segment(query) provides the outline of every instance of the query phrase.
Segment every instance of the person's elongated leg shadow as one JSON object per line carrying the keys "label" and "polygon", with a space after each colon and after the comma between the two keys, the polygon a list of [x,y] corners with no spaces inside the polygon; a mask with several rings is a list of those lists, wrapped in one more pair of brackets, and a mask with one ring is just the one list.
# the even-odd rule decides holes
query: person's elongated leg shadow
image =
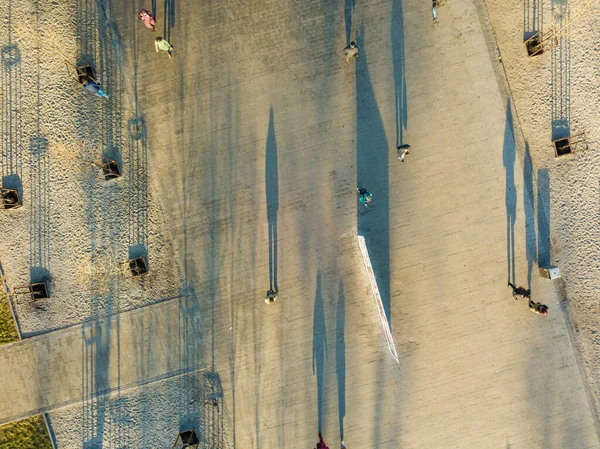
{"label": "person's elongated leg shadow", "polygon": [[349,44],[351,39],[352,15],[356,0],[345,0],[344,14],[345,22],[346,36],[346,40],[345,45]]}
{"label": "person's elongated leg shadow", "polygon": [[278,196],[278,166],[277,147],[274,126],[274,117],[273,110],[271,107],[266,146],[265,176],[266,190],[266,198],[268,225],[269,251],[269,266],[270,290],[278,291],[277,280],[277,218],[279,201]]}
{"label": "person's elongated leg shadow", "polygon": [[523,195],[525,219],[526,245],[527,267],[528,265],[527,276],[527,289],[531,289],[531,283],[533,267],[537,260],[537,242],[535,216],[535,206],[533,186],[533,168],[528,141],[525,144],[525,152],[523,166],[523,176],[524,184]]}
{"label": "person's elongated leg shadow", "polygon": [[339,286],[338,301],[336,307],[336,371],[338,386],[338,411],[339,417],[340,439],[342,442],[344,438],[345,397],[346,366],[345,353],[345,299],[343,282],[340,281]]}
{"label": "person's elongated leg shadow", "polygon": [[515,283],[515,252],[514,229],[516,218],[516,214],[517,196],[514,178],[514,167],[516,155],[515,143],[513,129],[513,123],[510,99],[507,106],[505,129],[503,148],[503,162],[506,172],[506,185],[505,198],[507,218],[507,261],[508,283]]}
{"label": "person's elongated leg shadow", "polygon": [[322,432],[322,418],[324,406],[324,368],[325,364],[327,343],[325,317],[323,301],[321,291],[321,275],[319,270],[317,275],[313,323],[313,360],[312,362],[313,374],[316,374],[317,380],[317,392],[318,396],[317,400],[318,412],[318,431]]}

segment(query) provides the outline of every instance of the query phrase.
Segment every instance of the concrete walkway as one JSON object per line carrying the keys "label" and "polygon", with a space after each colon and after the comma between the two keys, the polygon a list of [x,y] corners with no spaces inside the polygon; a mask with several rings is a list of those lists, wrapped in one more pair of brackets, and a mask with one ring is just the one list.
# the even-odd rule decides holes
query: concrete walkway
{"label": "concrete walkway", "polygon": [[[578,368],[552,285],[538,278],[526,245],[536,234],[529,195],[524,193],[524,168],[513,138],[513,124],[508,101],[500,95],[475,8],[471,1],[452,1],[439,10],[440,23],[432,25],[429,4],[419,1],[282,2],[278,0],[211,2],[180,1],[161,29],[177,49],[173,60],[129,49],[130,70],[137,78],[140,109],[146,113],[153,160],[186,267],[187,279],[210,314],[211,356],[222,378],[238,448],[313,447],[320,429],[332,448],[342,436],[349,448],[530,448],[600,447]],[[402,361],[398,367],[389,358],[354,236],[357,231],[366,237]],[[530,284],[536,298],[549,304],[552,313],[545,319],[528,311],[526,303],[513,300],[506,283]],[[134,10],[123,11],[119,25],[122,35],[135,39],[134,49],[152,45],[145,31],[134,23]],[[347,66],[341,49],[354,39],[362,51],[358,60]],[[361,184],[375,194],[369,210],[358,205],[355,188]],[[395,144],[411,143],[413,150],[403,165],[396,157]],[[279,303],[266,306],[262,297],[271,285],[280,290]]]}
{"label": "concrete walkway", "polygon": [[[1,348],[0,379],[20,379],[0,388],[3,421],[73,401],[122,385],[135,385],[192,366],[213,366],[221,376],[237,448],[314,447],[319,429],[332,449],[343,438],[348,448],[596,448],[600,445],[564,321],[550,283],[532,276],[533,295],[551,306],[548,319],[530,313],[525,303],[511,299],[506,281],[527,285],[532,266],[527,257],[527,239],[535,230],[524,218],[530,199],[524,193],[523,164],[515,147],[508,101],[500,96],[473,3],[454,1],[439,10],[440,24],[432,24],[428,4],[416,0],[347,2],[277,0],[212,2],[178,0],[158,28],[176,48],[173,60],[154,53],[151,33],[141,28],[133,5],[122,5],[117,20],[128,69],[137,84],[139,107],[147,119],[152,160],[186,270],[187,280],[198,301],[183,316],[193,317],[188,328],[176,302],[161,304],[84,329],[72,329]],[[400,356],[399,366],[389,356],[355,238],[356,231],[365,234]],[[361,57],[347,66],[341,51],[351,38],[360,46]],[[369,210],[357,204],[356,186],[362,185],[375,194]],[[395,155],[396,142],[411,143],[413,150],[402,165]],[[262,299],[269,285],[280,290],[279,302],[267,306]],[[107,366],[101,375],[86,366]]]}
{"label": "concrete walkway", "polygon": [[0,354],[0,398],[0,424],[6,423],[105,395],[118,390],[122,391],[151,382],[202,368],[200,364],[202,342],[197,336],[201,334],[201,320],[198,307],[191,298],[180,298],[102,320],[96,321],[31,338],[1,347]]}

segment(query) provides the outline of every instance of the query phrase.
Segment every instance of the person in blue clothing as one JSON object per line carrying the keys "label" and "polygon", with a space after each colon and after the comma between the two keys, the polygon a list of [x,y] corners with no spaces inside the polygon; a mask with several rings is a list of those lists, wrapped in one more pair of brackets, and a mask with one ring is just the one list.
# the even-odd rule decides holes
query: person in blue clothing
{"label": "person in blue clothing", "polygon": [[89,92],[101,97],[108,99],[109,95],[104,92],[100,86],[100,83],[97,82],[90,79],[88,80],[87,80],[83,86],[84,89]]}
{"label": "person in blue clothing", "polygon": [[360,187],[357,189],[359,196],[359,200],[366,208],[371,203],[372,197],[372,193],[368,192],[365,188]]}

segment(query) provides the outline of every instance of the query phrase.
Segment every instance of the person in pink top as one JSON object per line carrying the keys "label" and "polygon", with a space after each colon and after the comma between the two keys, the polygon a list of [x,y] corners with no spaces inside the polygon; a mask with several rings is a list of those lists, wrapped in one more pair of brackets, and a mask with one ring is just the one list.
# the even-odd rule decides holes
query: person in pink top
{"label": "person in pink top", "polygon": [[139,19],[142,20],[147,28],[152,29],[153,33],[155,30],[156,21],[155,18],[151,12],[145,9],[141,9],[138,14]]}

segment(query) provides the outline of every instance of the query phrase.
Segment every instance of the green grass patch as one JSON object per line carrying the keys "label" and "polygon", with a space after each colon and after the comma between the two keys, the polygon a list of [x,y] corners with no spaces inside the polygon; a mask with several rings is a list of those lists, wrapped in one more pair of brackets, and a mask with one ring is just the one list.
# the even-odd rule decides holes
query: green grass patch
{"label": "green grass patch", "polygon": [[5,425],[0,427],[0,449],[52,449],[52,446],[43,417],[40,415]]}
{"label": "green grass patch", "polygon": [[[52,445],[48,433],[43,417],[40,415],[5,425],[0,427],[0,449],[52,449]],[[18,335],[11,311],[7,296],[0,284],[0,345],[6,344],[11,342],[18,341]]]}
{"label": "green grass patch", "polygon": [[[11,311],[7,296],[4,291],[4,290],[0,285],[0,345],[12,342],[18,340],[18,335]],[[0,449],[4,447],[0,445]]]}

